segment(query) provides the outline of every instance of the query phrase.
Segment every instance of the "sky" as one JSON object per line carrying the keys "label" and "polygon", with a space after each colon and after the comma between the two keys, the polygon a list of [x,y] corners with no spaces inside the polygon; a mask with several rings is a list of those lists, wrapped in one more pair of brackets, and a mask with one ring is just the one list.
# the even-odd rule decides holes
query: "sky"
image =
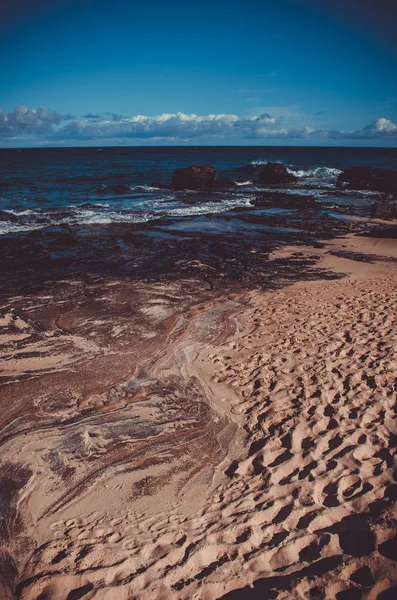
{"label": "sky", "polygon": [[397,37],[394,30],[397,14],[397,0],[204,0],[200,2],[149,0],[0,0],[0,147],[139,145],[284,145],[397,146]]}

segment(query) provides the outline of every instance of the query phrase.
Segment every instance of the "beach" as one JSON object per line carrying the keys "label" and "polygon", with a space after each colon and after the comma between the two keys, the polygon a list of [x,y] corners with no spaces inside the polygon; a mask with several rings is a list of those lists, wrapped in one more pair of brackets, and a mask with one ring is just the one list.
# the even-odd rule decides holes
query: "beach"
{"label": "beach", "polygon": [[[199,302],[194,281],[138,287],[112,279],[98,289],[63,281],[49,295],[37,295],[30,301],[18,298],[2,312],[1,331],[5,371],[1,374],[8,400],[2,411],[2,486],[11,501],[3,514],[3,567],[17,576],[16,598],[227,598],[384,597],[379,594],[397,584],[393,566],[396,539],[395,422],[395,306],[397,250],[394,240],[349,235],[320,249],[306,248],[305,253],[320,252],[317,266],[341,277],[334,280],[301,281],[277,290],[228,293]],[[298,249],[287,246],[270,256],[270,260],[286,259]],[[10,358],[5,337],[22,343]],[[337,252],[365,254],[367,262],[340,256]],[[132,297],[136,313],[139,293],[145,298],[138,317],[131,309]],[[119,310],[130,301],[130,313]],[[100,305],[96,314],[90,302]]]}
{"label": "beach", "polygon": [[[57,224],[0,236],[2,257],[0,317],[1,447],[0,482],[1,597],[5,599],[185,600],[325,598],[391,600],[396,592],[397,500],[396,441],[396,319],[397,260],[396,221],[369,217],[368,209],[376,194],[345,191],[346,199],[330,207],[320,194],[341,195],[328,180],[320,192],[310,182],[287,189],[257,190],[249,205],[212,213],[167,216],[141,223]],[[191,208],[208,201],[198,192]]]}

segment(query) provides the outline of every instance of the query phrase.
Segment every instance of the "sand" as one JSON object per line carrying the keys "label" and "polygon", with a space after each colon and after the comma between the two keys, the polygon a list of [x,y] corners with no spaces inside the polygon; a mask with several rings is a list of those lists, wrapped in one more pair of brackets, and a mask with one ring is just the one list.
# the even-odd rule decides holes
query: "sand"
{"label": "sand", "polygon": [[[340,279],[302,282],[273,291],[256,290],[202,302],[184,312],[174,306],[176,288],[153,287],[150,301],[135,319],[152,319],[158,329],[144,329],[139,337],[130,313],[113,325],[112,344],[90,335],[90,327],[106,327],[99,323],[77,327],[75,313],[53,325],[39,335],[36,320],[7,307],[0,319],[3,380],[10,393],[3,418],[1,475],[3,480],[1,532],[2,598],[90,600],[176,600],[334,598],[340,600],[397,598],[397,454],[397,330],[396,325],[397,243],[393,240],[345,236],[320,249],[287,247],[274,253],[273,260],[298,251],[318,255],[318,266],[340,275]],[[98,389],[84,381],[84,369],[96,369]],[[106,290],[107,297],[121,288],[116,282]],[[32,335],[32,356],[26,356],[26,343]],[[14,415],[13,400],[27,411]],[[65,390],[62,398],[54,402],[53,390]],[[194,286],[185,292],[194,297]],[[78,384],[67,386],[74,376]]]}

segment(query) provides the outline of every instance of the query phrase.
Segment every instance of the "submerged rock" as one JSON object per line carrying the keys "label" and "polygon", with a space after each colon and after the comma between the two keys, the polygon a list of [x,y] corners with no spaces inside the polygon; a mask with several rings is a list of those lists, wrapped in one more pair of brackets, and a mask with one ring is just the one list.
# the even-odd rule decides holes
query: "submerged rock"
{"label": "submerged rock", "polygon": [[339,176],[337,182],[337,186],[349,189],[378,191],[383,192],[397,194],[397,171],[389,169],[385,169],[361,166],[345,169]]}
{"label": "submerged rock", "polygon": [[373,218],[389,219],[393,219],[397,218],[397,202],[392,202],[385,200],[372,204],[370,213]]}
{"label": "submerged rock", "polygon": [[222,179],[218,179],[216,175],[216,171],[214,167],[209,165],[203,165],[199,166],[191,166],[184,168],[179,168],[174,171],[171,188],[175,190],[184,190],[186,189],[200,191],[221,191],[230,188],[236,187],[236,183]]}
{"label": "submerged rock", "polygon": [[253,181],[263,184],[283,184],[296,183],[299,178],[288,172],[287,167],[281,163],[275,163],[267,162],[269,163],[256,165],[252,164],[242,167],[241,171],[252,177]]}

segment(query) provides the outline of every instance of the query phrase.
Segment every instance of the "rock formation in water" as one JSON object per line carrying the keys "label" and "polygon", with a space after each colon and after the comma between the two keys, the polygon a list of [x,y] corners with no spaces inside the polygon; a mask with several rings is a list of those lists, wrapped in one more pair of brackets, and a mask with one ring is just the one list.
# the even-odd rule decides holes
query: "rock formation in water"
{"label": "rock formation in water", "polygon": [[216,173],[215,167],[208,165],[203,165],[201,166],[188,166],[190,167],[176,169],[173,174],[171,188],[175,190],[184,190],[186,189],[200,191],[221,191],[230,188],[236,187],[235,183],[224,179],[218,179]]}
{"label": "rock formation in water", "polygon": [[255,182],[263,184],[286,184],[295,183],[299,180],[296,176],[288,172],[286,166],[280,163],[275,163],[267,162],[269,163],[256,165],[254,164],[247,165],[241,168],[241,171],[250,176],[253,180]]}
{"label": "rock formation in water", "polygon": [[397,193],[397,171],[389,169],[385,169],[362,166],[346,168],[339,176],[337,182],[337,186],[349,189],[362,190],[369,190],[390,193],[396,195]]}
{"label": "rock formation in water", "polygon": [[172,181],[169,186],[157,181],[152,183],[151,186],[161,189],[169,189],[177,191],[190,190],[208,192],[213,192],[222,191],[237,187],[235,182],[224,179],[218,179],[215,167],[208,165],[199,165],[201,166],[192,165],[192,166],[176,169],[173,173]]}

